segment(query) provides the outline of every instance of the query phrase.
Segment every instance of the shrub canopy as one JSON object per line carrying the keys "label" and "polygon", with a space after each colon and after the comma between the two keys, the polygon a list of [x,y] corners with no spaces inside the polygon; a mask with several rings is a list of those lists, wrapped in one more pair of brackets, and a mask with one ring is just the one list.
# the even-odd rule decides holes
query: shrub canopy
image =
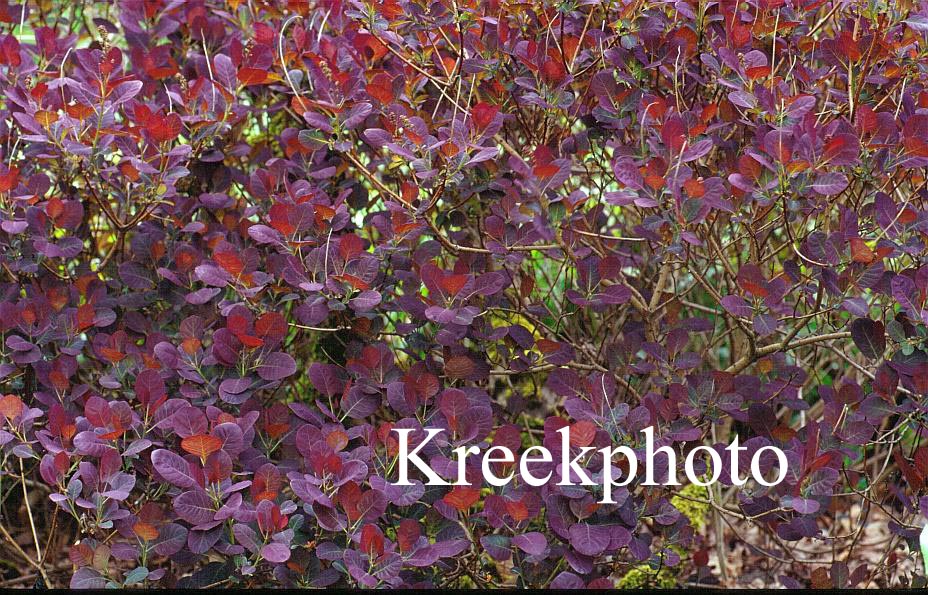
{"label": "shrub canopy", "polygon": [[[905,585],[912,582],[928,469],[924,432],[928,381],[928,217],[925,168],[928,163],[927,6],[910,2],[566,0],[410,0],[41,2],[28,8],[0,1],[0,406],[0,548],[26,575],[60,586],[146,585],[562,587],[736,582],[742,572],[769,586]],[[486,486],[474,465],[472,487],[395,487],[396,428],[442,427],[448,435],[424,453],[437,473],[452,479],[451,449],[477,443],[560,450],[558,429],[570,424],[575,448],[624,444],[640,451],[645,426],[683,457],[692,447],[742,441],[744,470],[756,449],[773,444],[787,453],[790,469],[782,484],[732,486],[726,469],[714,488],[629,486],[614,491],[615,504],[599,505],[601,486]],[[883,540],[873,559],[871,529]]]}

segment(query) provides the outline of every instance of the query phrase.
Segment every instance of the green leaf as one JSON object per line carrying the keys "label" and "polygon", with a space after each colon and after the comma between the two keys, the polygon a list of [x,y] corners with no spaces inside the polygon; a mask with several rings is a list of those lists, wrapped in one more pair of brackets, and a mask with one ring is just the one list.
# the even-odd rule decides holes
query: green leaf
{"label": "green leaf", "polygon": [[135,584],[140,583],[146,579],[150,571],[144,566],[142,567],[138,567],[129,572],[126,576],[124,581],[124,585],[131,585]]}

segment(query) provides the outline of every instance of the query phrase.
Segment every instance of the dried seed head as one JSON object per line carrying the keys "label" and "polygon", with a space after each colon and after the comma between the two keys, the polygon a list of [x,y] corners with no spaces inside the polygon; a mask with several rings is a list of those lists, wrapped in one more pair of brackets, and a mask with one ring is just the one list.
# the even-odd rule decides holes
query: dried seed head
{"label": "dried seed head", "polygon": [[97,29],[97,33],[100,39],[101,45],[105,54],[109,50],[111,46],[109,37],[109,33],[102,25],[98,25]]}

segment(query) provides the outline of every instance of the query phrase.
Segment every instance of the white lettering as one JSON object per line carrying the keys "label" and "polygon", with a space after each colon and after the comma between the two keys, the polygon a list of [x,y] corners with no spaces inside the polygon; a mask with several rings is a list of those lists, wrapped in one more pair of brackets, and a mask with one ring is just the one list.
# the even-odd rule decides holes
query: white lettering
{"label": "white lettering", "polygon": [[414,430],[410,428],[392,428],[400,437],[398,457],[399,461],[398,480],[394,485],[413,486],[408,477],[408,463],[410,462],[429,479],[425,485],[451,485],[439,476],[418,457],[418,452],[435,436],[443,432],[442,429],[434,428],[426,429],[427,437],[412,452],[408,451],[408,444],[409,436]]}
{"label": "white lettering", "polygon": [[[621,446],[613,448],[606,447],[599,450],[604,456],[603,479],[603,498],[599,503],[606,504],[616,504],[612,497],[612,493],[613,487],[623,487],[629,485],[634,478],[637,472],[637,458],[635,452],[627,446]],[[612,478],[612,460],[616,453],[624,454],[629,463],[629,471],[623,482],[614,482]]]}
{"label": "white lettering", "polygon": [[569,427],[566,426],[556,431],[562,436],[562,447],[561,451],[562,461],[561,468],[562,480],[557,484],[563,486],[573,486],[571,479],[571,471],[575,472],[581,479],[581,485],[596,485],[583,469],[577,465],[578,461],[582,458],[589,452],[595,450],[591,447],[583,447],[577,456],[570,460],[570,448]]}

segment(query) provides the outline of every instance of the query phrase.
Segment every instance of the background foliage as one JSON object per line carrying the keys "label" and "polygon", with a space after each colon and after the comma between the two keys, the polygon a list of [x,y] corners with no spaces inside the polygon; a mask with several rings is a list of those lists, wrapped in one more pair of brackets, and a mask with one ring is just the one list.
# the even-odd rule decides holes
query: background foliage
{"label": "background foliage", "polygon": [[[926,166],[928,162],[927,6],[909,1],[406,0],[37,2],[24,7],[2,0],[0,8],[0,508],[1,584],[75,586],[615,586],[681,585],[892,586],[920,584],[916,543],[927,507],[928,449],[923,443],[928,385]],[[560,449],[556,430],[569,423],[577,446],[639,443],[646,425],[679,452],[741,437],[743,470],[755,449],[772,443],[789,454],[789,475],[775,488],[718,484],[712,488],[631,486],[603,506],[597,487],[395,488],[393,427],[445,427],[451,439],[428,450],[432,467],[451,478],[450,448],[475,442]]]}

